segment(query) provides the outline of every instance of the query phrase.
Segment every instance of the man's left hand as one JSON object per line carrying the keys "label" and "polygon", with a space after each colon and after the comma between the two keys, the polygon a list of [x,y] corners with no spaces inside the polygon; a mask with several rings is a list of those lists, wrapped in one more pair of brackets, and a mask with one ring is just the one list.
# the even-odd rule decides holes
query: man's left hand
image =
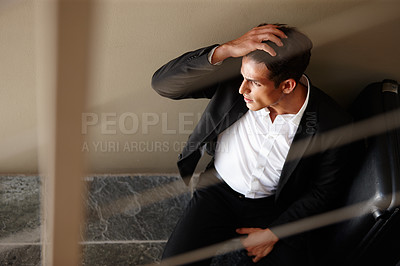
{"label": "man's left hand", "polygon": [[248,252],[248,255],[254,257],[252,260],[256,263],[271,252],[275,244],[279,239],[272,231],[268,229],[254,228],[240,228],[235,231],[239,234],[247,234],[248,236],[240,241]]}

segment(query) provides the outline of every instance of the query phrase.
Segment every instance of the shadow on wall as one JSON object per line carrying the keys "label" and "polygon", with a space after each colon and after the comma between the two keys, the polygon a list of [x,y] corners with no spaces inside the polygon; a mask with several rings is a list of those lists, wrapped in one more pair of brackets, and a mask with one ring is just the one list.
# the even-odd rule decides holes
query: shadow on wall
{"label": "shadow on wall", "polygon": [[348,107],[362,89],[370,83],[387,79],[399,80],[400,66],[400,54],[398,51],[398,36],[394,33],[400,26],[400,17],[388,22],[367,28],[314,48],[310,65],[307,72],[310,76],[314,85],[321,88],[341,104],[345,107]]}

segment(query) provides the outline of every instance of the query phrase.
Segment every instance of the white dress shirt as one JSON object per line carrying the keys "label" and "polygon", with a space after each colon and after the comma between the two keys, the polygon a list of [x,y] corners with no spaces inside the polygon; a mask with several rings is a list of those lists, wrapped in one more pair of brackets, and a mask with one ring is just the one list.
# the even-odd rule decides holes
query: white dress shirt
{"label": "white dress shirt", "polygon": [[304,74],[300,81],[303,84],[307,84],[308,89],[306,99],[301,108],[297,114],[289,114],[277,115],[273,123],[270,118],[268,107],[257,111],[249,111],[242,117],[218,136],[218,142],[215,155],[215,168],[223,180],[234,190],[242,194],[248,198],[261,198],[274,194],[280,178],[281,172],[294,137],[305,109],[308,103],[310,87],[307,77]]}

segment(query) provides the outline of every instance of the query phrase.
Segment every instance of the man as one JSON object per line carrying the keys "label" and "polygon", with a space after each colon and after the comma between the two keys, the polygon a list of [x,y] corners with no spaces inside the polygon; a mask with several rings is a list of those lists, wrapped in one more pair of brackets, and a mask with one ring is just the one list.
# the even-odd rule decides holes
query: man
{"label": "man", "polygon": [[[347,152],[339,145],[343,135],[325,138],[324,133],[351,122],[349,116],[323,92],[312,86],[304,73],[310,59],[312,44],[308,37],[291,27],[262,24],[236,39],[221,45],[214,45],[184,54],[161,67],[153,76],[152,86],[160,95],[174,99],[197,98],[211,98],[210,102],[179,158],[178,165],[181,176],[186,180],[191,177],[204,149],[214,158],[200,178],[199,184],[183,216],[178,223],[165,248],[163,259],[243,235],[248,235],[242,242],[252,260],[263,265],[301,265],[307,263],[309,236],[305,234],[280,239],[270,228],[320,213],[334,207],[347,178],[343,171]],[[242,58],[240,71],[235,66],[235,59]],[[205,260],[192,265],[208,265],[211,260]]]}

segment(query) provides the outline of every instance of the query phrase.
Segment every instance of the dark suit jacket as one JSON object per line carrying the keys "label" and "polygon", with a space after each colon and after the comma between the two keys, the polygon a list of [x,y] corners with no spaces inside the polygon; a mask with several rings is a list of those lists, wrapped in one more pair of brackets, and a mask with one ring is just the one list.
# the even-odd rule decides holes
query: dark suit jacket
{"label": "dark suit jacket", "polygon": [[[342,144],[344,133],[327,136],[323,133],[351,123],[351,118],[330,97],[315,87],[311,86],[308,104],[301,121],[283,168],[275,196],[275,200],[281,214],[269,227],[297,220],[333,208],[348,178],[344,169],[347,159],[348,151]],[[190,137],[186,146],[179,157],[178,165],[181,176],[186,180],[191,177],[201,156],[201,149],[206,147],[207,152],[213,155],[215,150],[215,142],[219,134],[236,121],[248,110],[242,96],[238,92],[242,79],[239,72],[240,62],[235,59],[225,60],[221,66],[213,66],[208,62],[207,55],[214,45],[187,53],[169,62],[156,71],[152,80],[152,86],[160,95],[173,99],[198,98],[207,98],[211,99],[199,122]]]}

